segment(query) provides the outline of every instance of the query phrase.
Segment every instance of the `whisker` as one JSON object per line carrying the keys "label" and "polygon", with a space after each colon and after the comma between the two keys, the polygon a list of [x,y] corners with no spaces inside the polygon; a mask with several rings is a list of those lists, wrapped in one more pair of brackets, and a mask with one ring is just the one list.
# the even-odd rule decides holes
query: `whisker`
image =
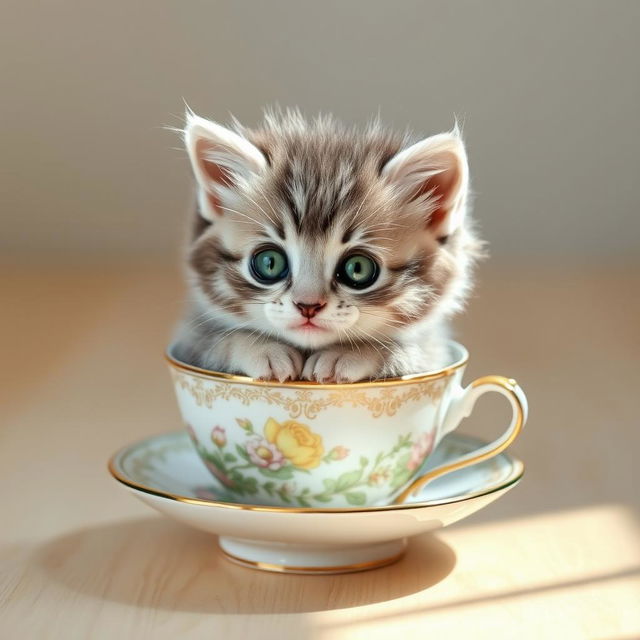
{"label": "whisker", "polygon": [[278,215],[276,212],[262,187],[258,184],[254,186],[258,189],[270,208],[274,215],[275,216],[277,217]]}
{"label": "whisker", "polygon": [[378,229],[399,228],[407,229],[407,225],[397,223],[389,222],[382,222],[375,224],[367,226],[367,231]]}
{"label": "whisker", "polygon": [[[189,322],[192,326],[193,329],[203,325],[209,320],[215,323],[217,319],[213,314],[213,310],[208,309],[189,319]],[[235,304],[233,303],[226,305],[218,303],[212,303],[215,307],[215,311],[227,311],[234,308]],[[257,306],[266,304],[266,302],[260,302],[242,301],[241,305],[255,305]],[[202,320],[202,321],[196,324],[197,320]]]}
{"label": "whisker", "polygon": [[[361,347],[359,343],[356,339],[355,332],[352,332],[351,328],[346,328],[345,331],[347,336],[350,341],[350,343],[354,345],[360,355],[362,355],[362,351]],[[351,332],[355,336],[353,342],[349,336],[349,335]]]}
{"label": "whisker", "polygon": [[[368,220],[380,211],[381,211],[384,206],[384,203],[369,213],[363,220],[359,221],[359,225],[364,225]],[[371,188],[367,193],[368,196],[369,191],[370,193]],[[360,210],[359,208],[358,213]]]}
{"label": "whisker", "polygon": [[362,311],[361,309],[360,314],[365,315],[373,317],[384,320],[387,322],[395,322],[399,324],[397,325],[402,325],[403,323],[398,320],[393,319],[388,317],[384,315],[372,313],[367,311]]}
{"label": "whisker", "polygon": [[256,224],[260,224],[260,221],[242,212],[240,212],[234,209],[220,205],[219,209],[220,208],[227,211],[234,213],[250,220]]}
{"label": "whisker", "polygon": [[358,216],[367,198],[371,192],[375,184],[376,183],[372,183],[367,191],[364,196],[357,210],[353,216],[354,221]]}
{"label": "whisker", "polygon": [[232,334],[243,329],[251,322],[249,321],[244,323],[243,323],[236,327],[228,331],[223,333],[223,334],[207,351],[212,352],[218,344],[227,338]]}
{"label": "whisker", "polygon": [[246,194],[244,194],[253,204],[259,208],[262,212],[270,221],[274,226],[278,226],[277,225],[274,219],[254,200],[249,196]]}
{"label": "whisker", "polygon": [[[380,340],[368,332],[362,329],[360,329],[361,332],[369,338],[373,340],[390,353],[394,353],[392,349],[387,345],[385,344]],[[383,357],[381,352],[378,353]],[[376,347],[372,345],[370,345],[374,348]]]}
{"label": "whisker", "polygon": [[[375,240],[386,240],[392,242],[396,239],[386,236],[376,236]],[[362,237],[364,238],[368,237],[366,235]],[[382,248],[385,249],[387,248]]]}
{"label": "whisker", "polygon": [[339,341],[342,343],[341,337],[342,331],[349,342],[349,343],[352,348],[355,349],[357,348],[360,353],[360,350],[351,338],[349,334],[349,328],[343,328],[345,329],[338,328]]}

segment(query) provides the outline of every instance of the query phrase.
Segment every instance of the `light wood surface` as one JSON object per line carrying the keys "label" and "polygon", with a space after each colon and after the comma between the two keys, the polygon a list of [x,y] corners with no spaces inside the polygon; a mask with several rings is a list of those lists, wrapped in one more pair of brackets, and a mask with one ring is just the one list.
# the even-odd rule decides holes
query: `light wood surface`
{"label": "light wood surface", "polygon": [[[467,315],[458,323],[459,335],[472,352],[467,378],[492,372],[515,377],[527,391],[531,406],[530,423],[512,449],[528,466],[522,484],[488,509],[436,535],[413,539],[406,557],[396,565],[365,573],[332,577],[268,575],[235,566],[221,558],[213,538],[162,518],[121,490],[106,472],[105,461],[114,449],[146,435],[176,429],[179,422],[161,352],[180,308],[182,291],[177,273],[166,267],[51,267],[44,265],[20,268],[13,265],[2,269],[0,334],[3,369],[0,450],[0,638],[10,640],[61,638],[305,638],[335,640],[346,638],[587,638],[615,640],[640,637],[640,508],[637,463],[640,439],[637,415],[640,308],[640,277],[632,269],[485,269]],[[489,438],[503,427],[508,411],[498,400],[487,399],[461,430]]]}

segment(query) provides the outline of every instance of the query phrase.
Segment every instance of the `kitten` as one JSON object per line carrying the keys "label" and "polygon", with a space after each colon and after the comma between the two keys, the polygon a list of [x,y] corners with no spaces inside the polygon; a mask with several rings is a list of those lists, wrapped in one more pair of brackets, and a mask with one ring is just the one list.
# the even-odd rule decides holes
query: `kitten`
{"label": "kitten", "polygon": [[470,268],[481,246],[471,231],[468,216],[468,169],[465,149],[457,129],[413,143],[408,137],[387,132],[377,121],[361,132],[344,127],[329,116],[306,121],[298,111],[267,113],[263,126],[253,131],[235,122],[233,131],[188,112],[184,140],[197,184],[198,208],[187,261],[192,301],[177,336],[177,357],[204,368],[281,381],[299,378],[321,382],[347,382],[408,374],[440,368],[448,363],[447,319],[461,307],[470,285]]}

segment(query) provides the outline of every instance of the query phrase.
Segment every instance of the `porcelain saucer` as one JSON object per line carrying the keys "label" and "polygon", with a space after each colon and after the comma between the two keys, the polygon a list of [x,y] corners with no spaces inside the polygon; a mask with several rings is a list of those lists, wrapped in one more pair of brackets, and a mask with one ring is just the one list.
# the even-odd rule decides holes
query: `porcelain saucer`
{"label": "porcelain saucer", "polygon": [[[459,470],[435,480],[423,488],[419,494],[403,505],[334,509],[324,509],[297,507],[274,507],[231,502],[223,496],[197,454],[186,432],[180,431],[155,436],[126,447],[115,454],[109,462],[109,469],[114,478],[141,500],[162,513],[195,528],[219,535],[220,548],[227,558],[242,565],[269,571],[317,574],[342,573],[370,569],[390,564],[403,555],[408,537],[439,529],[462,519],[491,503],[517,484],[523,475],[524,467],[521,461],[505,453],[471,467]],[[448,459],[471,451],[480,445],[477,439],[455,432],[445,437],[428,461],[427,468],[442,464]]]}

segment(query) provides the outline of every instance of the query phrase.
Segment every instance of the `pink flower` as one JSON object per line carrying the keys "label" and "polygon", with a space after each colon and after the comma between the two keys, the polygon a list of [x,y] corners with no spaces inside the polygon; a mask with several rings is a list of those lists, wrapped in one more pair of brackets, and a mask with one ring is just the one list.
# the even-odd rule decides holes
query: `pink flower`
{"label": "pink flower", "polygon": [[343,446],[336,446],[328,453],[327,459],[335,461],[341,460],[347,457],[349,453],[349,449],[348,449]]}
{"label": "pink flower", "polygon": [[420,467],[432,449],[434,438],[434,432],[423,433],[413,445],[410,458],[407,464],[407,468],[412,471]]}
{"label": "pink flower", "polygon": [[390,472],[389,468],[385,468],[379,469],[370,474],[367,481],[370,486],[381,486],[386,483],[390,476]]}
{"label": "pink flower", "polygon": [[219,447],[224,447],[227,441],[225,429],[224,429],[219,426],[215,426],[211,433],[211,440]]}
{"label": "pink flower", "polygon": [[265,439],[259,436],[255,436],[247,441],[246,450],[252,463],[259,467],[266,468],[274,471],[280,469],[286,462],[282,453],[275,444],[270,443]]}

